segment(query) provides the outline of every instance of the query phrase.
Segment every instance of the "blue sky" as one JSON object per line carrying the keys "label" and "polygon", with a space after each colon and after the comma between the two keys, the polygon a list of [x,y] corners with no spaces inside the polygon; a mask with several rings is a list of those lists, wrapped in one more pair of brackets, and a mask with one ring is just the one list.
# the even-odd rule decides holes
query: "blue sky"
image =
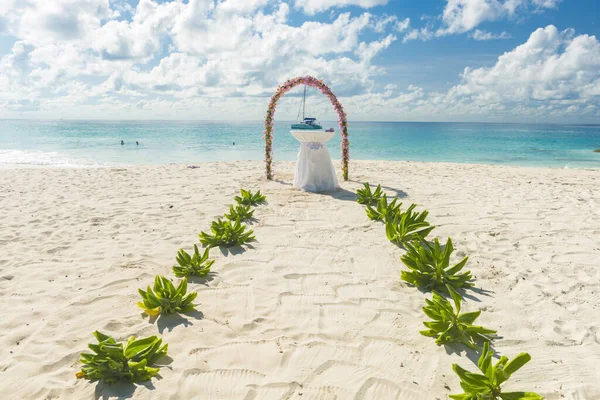
{"label": "blue sky", "polygon": [[[30,0],[4,0],[0,6],[0,118],[89,119],[261,119],[275,86],[291,77],[309,74],[323,79],[339,97],[352,120],[540,122],[600,123],[600,53],[599,30],[600,2],[591,0],[200,0]],[[323,119],[335,119],[327,100],[311,91],[309,101],[311,111]],[[300,88],[280,101],[278,118],[295,118]]]}

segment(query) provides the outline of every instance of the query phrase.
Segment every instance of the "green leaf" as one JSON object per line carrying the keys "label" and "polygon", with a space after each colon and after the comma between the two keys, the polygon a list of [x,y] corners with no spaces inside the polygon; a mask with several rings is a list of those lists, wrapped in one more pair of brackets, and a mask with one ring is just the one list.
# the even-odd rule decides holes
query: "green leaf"
{"label": "green leaf", "polygon": [[144,304],[147,301],[151,304],[153,308],[156,307],[160,307],[162,303],[160,299],[159,299],[149,286],[148,285],[146,292],[146,297],[144,300]]}
{"label": "green leaf", "polygon": [[219,219],[211,224],[212,235],[201,231],[199,235],[200,242],[207,247],[215,247],[220,246],[231,247],[237,245],[242,245],[255,239],[252,230],[246,231],[247,227],[238,220],[233,223],[230,221],[224,221]]}
{"label": "green leaf", "polygon": [[502,393],[499,395],[501,399],[506,400],[542,400],[545,398],[544,397],[536,393],[530,392],[511,392],[507,393]]}
{"label": "green leaf", "polygon": [[489,380],[483,375],[473,374],[459,366],[458,364],[453,364],[452,368],[462,381],[463,382],[474,388],[484,389],[488,389]]}
{"label": "green leaf", "polygon": [[194,308],[194,305],[191,304],[194,299],[196,298],[198,293],[196,292],[194,292],[189,294],[182,300],[181,305],[181,307],[187,308],[191,306],[190,310]]}
{"label": "green leaf", "polygon": [[477,326],[465,324],[465,330],[469,332],[481,334],[483,335],[494,334],[498,331],[490,329],[481,326]]}
{"label": "green leaf", "polygon": [[450,285],[446,284],[446,288],[448,292],[451,296],[453,300],[454,304],[457,314],[460,313],[461,309],[461,305],[462,299],[461,297]]}
{"label": "green leaf", "polygon": [[504,367],[504,371],[510,375],[511,375],[531,360],[531,356],[527,353],[520,353],[512,360],[507,363]]}
{"label": "green leaf", "polygon": [[[187,280],[185,276],[176,289],[173,283],[168,279],[161,276],[155,276],[154,292],[149,286],[146,292],[146,297],[142,303],[138,303],[145,313],[152,316],[160,314],[169,314],[179,312],[183,310],[189,310],[193,308],[191,302],[197,296],[197,292],[191,293],[186,295],[187,289]],[[174,267],[175,271],[178,268]]]}
{"label": "green leaf", "polygon": [[178,286],[175,292],[175,295],[180,296],[184,296],[187,291],[187,286],[188,288],[187,282],[188,284],[187,278],[183,278],[179,285]]}
{"label": "green leaf", "polygon": [[[515,372],[531,359],[527,353],[522,353],[513,359],[512,364],[507,373],[506,369],[512,362],[507,362],[508,358],[504,356],[493,366],[492,361],[493,352],[490,348],[489,343],[485,342],[480,356],[478,362],[478,367],[486,376],[469,372],[456,364],[452,365],[454,370],[461,380],[461,386],[467,395],[476,400],[484,399],[491,400],[497,400],[498,396],[504,400],[538,400],[544,397],[532,392],[521,392],[501,393],[500,385],[510,377],[511,373]],[[461,398],[455,396],[450,398]]]}
{"label": "green leaf", "polygon": [[393,220],[396,215],[400,213],[400,207],[402,203],[396,205],[397,199],[393,199],[393,201],[389,203],[386,195],[385,194],[376,201],[376,208],[375,208],[369,204],[366,204],[366,212],[369,219],[376,221],[384,221]]}
{"label": "green leaf", "polygon": [[99,342],[110,341],[113,343],[115,343],[114,339],[113,338],[98,331],[95,331],[93,334]]}
{"label": "green leaf", "polygon": [[485,366],[486,360],[489,358],[491,362],[491,357],[494,355],[493,351],[490,351],[490,344],[486,341],[483,345],[482,351],[479,358],[478,363],[478,367],[483,373],[487,369]]}
{"label": "green leaf", "polygon": [[[429,328],[427,336],[435,336],[437,345],[459,342],[471,348],[476,348],[475,340],[489,340],[486,334],[496,332],[491,329],[470,325],[479,315],[479,311],[469,313],[459,314],[460,307],[454,309],[451,303],[434,290],[432,299],[426,299],[426,306],[422,309],[426,315],[434,321],[423,321],[425,326]],[[461,299],[456,291],[448,285],[447,289],[452,296],[455,305],[460,306]]]}
{"label": "green leaf", "polygon": [[259,189],[256,193],[252,193],[251,191],[247,191],[243,189],[240,189],[241,196],[235,196],[234,200],[240,205],[249,206],[255,206],[263,203],[266,201],[266,197],[261,194]]}
{"label": "green leaf", "polygon": [[125,353],[126,358],[130,360],[135,358],[138,354],[142,353],[152,347],[155,342],[159,340],[156,336],[151,336],[146,338],[135,340],[135,337],[131,337],[126,346],[124,350],[124,355]]}
{"label": "green leaf", "polygon": [[[467,262],[469,257],[465,256],[460,262],[456,264],[452,267],[445,270],[445,273],[450,276],[454,275],[460,271],[465,266]],[[470,272],[467,273],[470,275]]]}
{"label": "green leaf", "polygon": [[170,296],[177,296],[177,290],[170,279],[164,277],[160,277],[160,279],[162,283],[162,285],[165,290],[165,294],[169,295]]}
{"label": "green leaf", "polygon": [[494,373],[492,370],[492,362],[491,364],[493,352],[489,352],[489,342],[485,342],[484,345],[482,354],[479,359],[478,363],[478,367],[490,380],[494,380]]}
{"label": "green leaf", "polygon": [[458,318],[460,322],[461,322],[468,325],[472,324],[480,315],[482,311],[477,311],[460,314]]}
{"label": "green leaf", "polygon": [[177,266],[173,266],[173,272],[177,277],[196,276],[202,277],[207,275],[210,271],[211,266],[214,264],[214,260],[208,260],[209,254],[209,248],[205,249],[204,253],[200,255],[197,245],[194,245],[194,256],[190,257],[183,249],[180,250],[176,259],[179,265]]}
{"label": "green leaf", "polygon": [[442,332],[447,330],[450,326],[450,322],[428,322],[426,321],[422,323],[428,328],[429,328],[434,331],[438,332]]}
{"label": "green leaf", "polygon": [[252,210],[250,205],[244,205],[240,204],[235,207],[231,204],[229,214],[225,214],[226,218],[231,221],[235,221],[239,219],[241,221],[250,220],[253,216],[254,211]]}
{"label": "green leaf", "polygon": [[369,183],[364,183],[364,187],[357,190],[357,196],[356,201],[360,204],[374,206],[372,205],[376,205],[379,200],[383,195],[383,193],[380,185],[378,185],[374,193],[372,192]]}
{"label": "green leaf", "polygon": [[[466,257],[459,263],[450,268],[450,256],[454,249],[450,237],[446,243],[444,250],[442,250],[438,240],[434,240],[432,245],[420,239],[405,244],[407,252],[400,259],[410,271],[410,275],[401,273],[401,279],[425,289],[442,291],[448,293],[447,285],[451,287],[455,290],[462,288],[473,286],[471,279],[472,279],[470,271],[457,274],[466,264],[468,257]],[[388,239],[393,241],[397,239],[398,235],[402,234],[397,231],[402,227],[402,223],[395,220],[386,224],[386,232]],[[394,228],[396,224],[400,227],[398,229]],[[420,235],[424,231],[418,231]],[[412,205],[409,210],[414,209]]]}
{"label": "green leaf", "polygon": [[113,338],[98,332],[94,332],[99,344],[89,344],[88,347],[98,350],[97,354],[81,353],[80,360],[82,366],[81,371],[76,374],[77,378],[96,380],[100,379],[109,384],[124,381],[137,383],[148,380],[159,373],[159,368],[153,368],[149,366],[157,359],[165,355],[167,346],[160,347],[162,340],[153,336],[148,338],[137,340],[131,336],[125,345],[116,342]]}
{"label": "green leaf", "polygon": [[432,319],[437,320],[443,319],[442,318],[441,313],[437,311],[434,307],[423,307],[422,309],[425,314]]}

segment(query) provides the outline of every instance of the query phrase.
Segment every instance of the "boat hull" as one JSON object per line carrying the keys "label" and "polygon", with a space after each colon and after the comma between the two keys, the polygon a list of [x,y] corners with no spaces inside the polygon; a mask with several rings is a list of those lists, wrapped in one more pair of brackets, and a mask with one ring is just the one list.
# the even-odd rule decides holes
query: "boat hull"
{"label": "boat hull", "polygon": [[317,124],[307,125],[309,124],[292,124],[291,127],[291,129],[298,130],[321,130],[323,129],[322,126],[321,126]]}

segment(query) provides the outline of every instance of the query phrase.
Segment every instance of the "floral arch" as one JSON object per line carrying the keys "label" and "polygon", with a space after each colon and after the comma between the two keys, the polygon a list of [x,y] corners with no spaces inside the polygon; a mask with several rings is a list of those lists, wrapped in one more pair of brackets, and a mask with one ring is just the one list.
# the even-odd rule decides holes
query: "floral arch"
{"label": "floral arch", "polygon": [[329,98],[338,115],[338,123],[340,128],[342,157],[342,169],[344,181],[348,181],[349,146],[346,115],[342,106],[332,91],[322,81],[310,76],[304,76],[291,79],[287,81],[282,85],[278,86],[276,91],[272,97],[266,114],[264,135],[265,143],[265,154],[266,174],[267,180],[272,180],[272,149],[274,116],[278,100],[287,92],[298,85],[304,84],[318,89]]}

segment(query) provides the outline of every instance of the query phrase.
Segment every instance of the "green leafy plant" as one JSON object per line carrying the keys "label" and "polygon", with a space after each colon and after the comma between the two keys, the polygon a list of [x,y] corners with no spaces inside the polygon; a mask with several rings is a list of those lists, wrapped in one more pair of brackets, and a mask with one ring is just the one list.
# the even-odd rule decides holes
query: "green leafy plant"
{"label": "green leafy plant", "polygon": [[385,194],[378,200],[375,208],[370,205],[366,205],[366,212],[369,219],[376,221],[386,221],[394,218],[396,214],[400,213],[400,208],[403,203],[397,203],[397,199],[395,198],[389,203]]}
{"label": "green leafy plant", "polygon": [[177,277],[194,276],[202,277],[207,275],[210,271],[211,266],[214,264],[214,260],[208,260],[209,254],[209,248],[205,249],[204,253],[201,255],[196,244],[194,246],[194,252],[191,256],[181,248],[179,251],[176,260],[179,265],[173,266],[173,272]]}
{"label": "green leafy plant", "polygon": [[251,191],[247,191],[243,189],[240,189],[241,196],[235,196],[234,199],[238,204],[243,205],[248,205],[255,206],[264,203],[266,200],[266,196],[262,195],[261,194],[259,189],[254,195]]}
{"label": "green leafy plant", "polygon": [[252,210],[250,205],[245,206],[243,205],[237,205],[235,208],[232,204],[230,207],[230,213],[224,215],[228,220],[233,221],[238,220],[243,221],[250,220],[253,216],[254,210]]}
{"label": "green leafy plant", "polygon": [[155,316],[161,314],[184,313],[193,310],[196,306],[191,302],[196,298],[197,293],[193,292],[186,295],[187,289],[187,280],[185,277],[176,288],[168,278],[160,276],[156,276],[154,283],[154,291],[149,285],[146,291],[138,288],[138,291],[142,297],[143,301],[136,304],[143,309],[145,313],[151,316]]}
{"label": "green leafy plant", "polygon": [[118,343],[111,337],[96,331],[93,333],[99,344],[89,344],[88,346],[94,354],[84,353],[80,354],[80,361],[83,365],[80,372],[75,375],[78,379],[83,378],[94,380],[100,379],[109,384],[122,380],[134,383],[149,380],[158,374],[159,368],[149,367],[156,361],[167,354],[168,344],[162,345],[162,339],[152,336],[137,340],[133,335],[125,344]]}
{"label": "green leafy plant", "polygon": [[235,245],[242,245],[255,239],[253,230],[246,231],[247,226],[243,224],[238,219],[234,222],[225,220],[218,219],[217,221],[213,221],[211,225],[212,234],[201,232],[199,235],[199,239],[202,244],[209,247],[213,247],[222,246],[231,247]]}
{"label": "green leafy plant", "polygon": [[451,239],[448,238],[443,251],[437,238],[432,245],[424,241],[421,241],[406,245],[407,253],[401,257],[401,261],[411,270],[401,272],[401,279],[418,287],[422,287],[431,290],[433,289],[445,291],[447,285],[451,286],[456,289],[460,288],[473,286],[473,283],[469,282],[472,278],[470,271],[459,273],[467,263],[469,257],[466,257],[458,263],[450,267],[450,256],[454,250]]}
{"label": "green leafy plant", "polygon": [[413,204],[404,212],[396,214],[393,219],[388,219],[386,222],[386,233],[389,240],[398,245],[403,245],[409,242],[423,240],[435,227],[430,225],[426,220],[428,213],[426,210],[419,213],[413,212],[413,211],[417,204]]}
{"label": "green leafy plant", "polygon": [[531,356],[527,353],[520,353],[510,362],[506,356],[502,356],[496,364],[492,365],[492,357],[494,353],[489,347],[489,343],[485,342],[478,363],[478,368],[483,374],[469,372],[456,364],[453,364],[453,369],[460,379],[460,384],[465,393],[461,394],[450,395],[449,398],[457,400],[526,400],[543,400],[542,396],[536,393],[530,392],[502,392],[500,386],[510,378],[512,374],[518,370],[531,360]]}
{"label": "green leafy plant", "polygon": [[447,285],[446,288],[453,300],[455,308],[452,307],[451,303],[439,294],[434,291],[432,300],[426,299],[427,305],[422,308],[424,313],[434,321],[422,322],[428,329],[419,332],[423,335],[436,338],[436,344],[440,345],[450,343],[459,342],[471,348],[476,349],[476,340],[489,341],[490,337],[486,335],[496,334],[496,331],[479,326],[472,325],[474,321],[478,318],[481,312],[480,310],[461,314],[461,297],[451,286]]}
{"label": "green leafy plant", "polygon": [[358,189],[356,193],[357,197],[356,201],[360,204],[367,205],[372,205],[370,206],[376,205],[379,200],[383,195],[381,185],[378,185],[376,189],[373,193],[368,182],[364,183],[364,187],[362,189]]}

